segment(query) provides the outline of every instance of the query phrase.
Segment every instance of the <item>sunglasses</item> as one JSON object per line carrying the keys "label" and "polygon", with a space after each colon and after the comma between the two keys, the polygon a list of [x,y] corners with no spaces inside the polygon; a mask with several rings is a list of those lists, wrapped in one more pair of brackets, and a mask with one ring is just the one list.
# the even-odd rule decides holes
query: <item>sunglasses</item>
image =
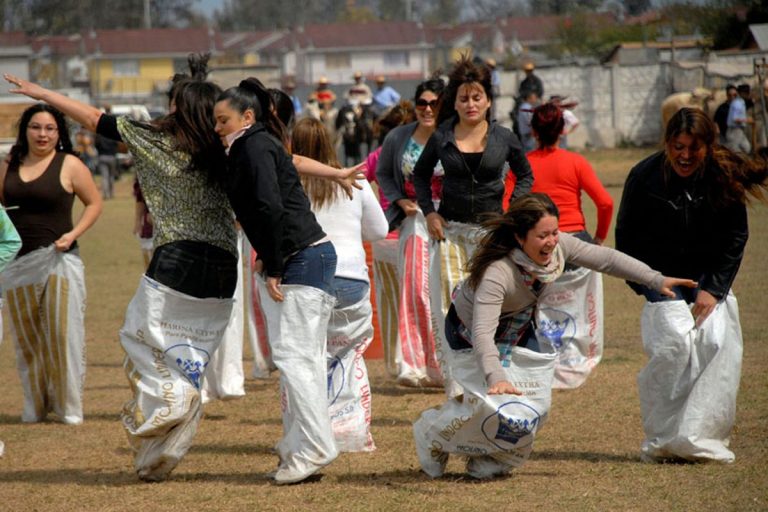
{"label": "sunglasses", "polygon": [[437,106],[438,102],[436,99],[429,101],[420,98],[415,101],[415,108],[419,110],[425,110],[428,106],[433,110],[435,110]]}

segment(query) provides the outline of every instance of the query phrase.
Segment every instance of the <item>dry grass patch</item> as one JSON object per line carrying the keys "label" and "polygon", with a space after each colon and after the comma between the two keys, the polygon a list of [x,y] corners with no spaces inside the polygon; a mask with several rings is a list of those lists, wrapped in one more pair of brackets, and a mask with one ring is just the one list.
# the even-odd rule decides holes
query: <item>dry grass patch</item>
{"label": "dry grass patch", "polygon": [[[531,461],[508,478],[479,483],[465,478],[461,459],[451,458],[447,477],[433,482],[419,471],[410,425],[422,410],[442,403],[442,392],[400,388],[386,374],[381,361],[369,361],[373,388],[373,428],[378,450],[371,454],[345,454],[322,472],[322,478],[298,486],[276,487],[264,475],[277,465],[272,449],[281,432],[276,379],[247,381],[247,396],[237,401],[210,403],[192,450],[166,483],[139,484],[117,415],[130,393],[121,367],[122,353],[116,334],[142,271],[138,245],[130,234],[132,207],[128,179],[123,179],[98,224],[83,238],[81,251],[86,267],[88,293],[87,330],[88,365],[85,394],[85,423],[77,428],[52,422],[27,426],[20,423],[22,400],[12,341],[8,336],[0,348],[0,379],[5,383],[0,400],[0,437],[6,444],[6,455],[0,461],[0,510],[26,511],[219,510],[427,510],[431,512],[469,510],[630,510],[635,511],[768,510],[768,495],[766,426],[768,421],[768,321],[765,303],[767,288],[765,262],[768,257],[768,208],[760,204],[750,210],[751,239],[735,289],[740,302],[745,351],[736,429],[731,442],[737,457],[735,464],[642,464],[638,458],[642,433],[635,377],[645,361],[638,331],[642,301],[617,279],[605,278],[606,346],[604,360],[580,390],[554,392],[551,418],[540,434]],[[618,203],[625,174],[648,150],[593,151],[586,154]],[[592,204],[584,199],[593,228]],[[246,356],[246,372],[252,368]]]}

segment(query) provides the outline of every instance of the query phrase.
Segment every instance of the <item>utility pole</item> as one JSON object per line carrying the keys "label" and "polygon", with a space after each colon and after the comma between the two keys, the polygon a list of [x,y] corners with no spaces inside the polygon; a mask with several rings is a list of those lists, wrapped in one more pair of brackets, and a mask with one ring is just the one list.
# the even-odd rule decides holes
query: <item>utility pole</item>
{"label": "utility pole", "polygon": [[150,0],[143,0],[143,26],[146,30],[152,28],[151,24],[150,9]]}

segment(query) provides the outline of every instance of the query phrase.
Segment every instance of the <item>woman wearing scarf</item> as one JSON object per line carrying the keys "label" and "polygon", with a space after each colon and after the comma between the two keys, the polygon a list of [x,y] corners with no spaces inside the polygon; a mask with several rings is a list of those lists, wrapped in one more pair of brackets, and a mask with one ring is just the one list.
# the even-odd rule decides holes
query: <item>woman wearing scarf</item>
{"label": "woman wearing scarf", "polygon": [[425,473],[434,478],[442,475],[450,452],[468,456],[467,471],[474,478],[487,478],[506,473],[509,469],[523,465],[531,452],[536,431],[545,421],[550,404],[555,352],[543,339],[540,347],[533,319],[538,299],[544,290],[561,275],[568,262],[639,283],[669,296],[673,286],[695,287],[697,283],[688,279],[668,278],[641,262],[612,249],[587,243],[558,230],[559,211],[546,194],[532,193],[511,202],[508,212],[494,217],[483,224],[487,231],[468,265],[469,275],[455,290],[445,323],[446,336],[452,355],[449,359],[453,376],[464,389],[463,396],[450,399],[440,408],[425,411],[414,425],[414,433],[420,462]]}

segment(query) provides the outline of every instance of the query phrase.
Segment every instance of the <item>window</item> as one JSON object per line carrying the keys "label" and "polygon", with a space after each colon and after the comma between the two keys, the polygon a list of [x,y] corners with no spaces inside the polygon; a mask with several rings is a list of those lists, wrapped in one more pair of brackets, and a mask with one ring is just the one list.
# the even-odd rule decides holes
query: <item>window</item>
{"label": "window", "polygon": [[113,75],[117,77],[138,76],[139,74],[139,64],[137,60],[114,60],[113,63]]}
{"label": "window", "polygon": [[384,63],[385,67],[405,67],[409,66],[409,53],[405,51],[389,51],[384,53]]}
{"label": "window", "polygon": [[325,65],[326,69],[345,69],[351,67],[351,57],[349,53],[334,53],[330,54],[325,54]]}

